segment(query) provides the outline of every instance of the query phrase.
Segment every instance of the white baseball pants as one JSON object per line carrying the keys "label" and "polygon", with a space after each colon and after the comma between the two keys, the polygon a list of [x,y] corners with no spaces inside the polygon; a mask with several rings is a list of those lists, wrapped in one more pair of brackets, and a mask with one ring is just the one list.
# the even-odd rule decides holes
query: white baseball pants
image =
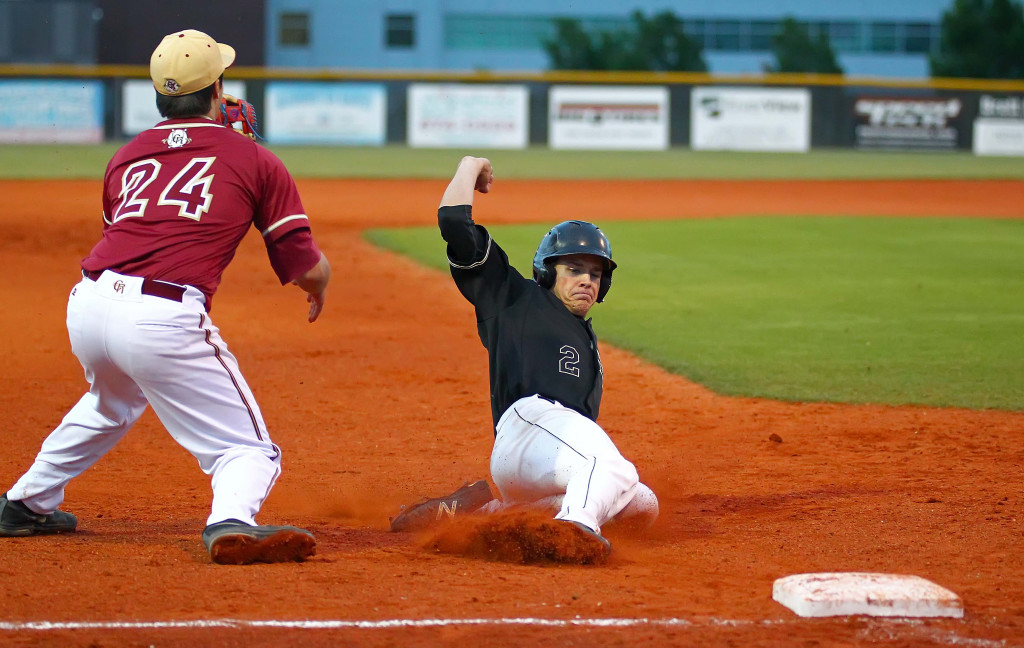
{"label": "white baseball pants", "polygon": [[232,518],[251,524],[280,473],[280,451],[271,441],[260,411],[233,357],[204,308],[204,297],[199,290],[187,286],[180,302],[142,293],[143,279],[105,271],[95,282],[84,278],[70,293],[66,322],[73,352],[83,366],[90,389],[45,440],[30,470],[9,490],[9,498],[23,501],[37,512],[50,513],[63,502],[65,485],[112,449],[139,418],[149,403],[172,437],[196,458],[202,470],[212,477],[213,501],[207,524]]}
{"label": "white baseball pants", "polygon": [[555,518],[580,522],[599,533],[601,527],[633,501],[639,490],[643,491],[642,501],[653,500],[653,516],[657,516],[657,501],[650,489],[639,483],[635,466],[623,457],[604,430],[594,422],[579,413],[560,404],[535,395],[517,400],[499,419],[490,465],[492,478],[500,493],[502,501],[493,503],[487,512],[518,505],[561,500],[561,506]]}

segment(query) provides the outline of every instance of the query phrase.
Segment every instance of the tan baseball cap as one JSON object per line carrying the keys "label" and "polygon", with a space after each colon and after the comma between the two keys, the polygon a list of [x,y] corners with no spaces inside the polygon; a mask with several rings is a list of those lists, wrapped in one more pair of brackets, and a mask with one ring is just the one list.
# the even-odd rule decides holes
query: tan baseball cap
{"label": "tan baseball cap", "polygon": [[195,92],[213,84],[233,62],[235,58],[235,51],[232,47],[217,42],[205,33],[195,30],[190,29],[166,35],[152,54],[150,64],[151,78],[158,93],[169,96],[178,96]]}

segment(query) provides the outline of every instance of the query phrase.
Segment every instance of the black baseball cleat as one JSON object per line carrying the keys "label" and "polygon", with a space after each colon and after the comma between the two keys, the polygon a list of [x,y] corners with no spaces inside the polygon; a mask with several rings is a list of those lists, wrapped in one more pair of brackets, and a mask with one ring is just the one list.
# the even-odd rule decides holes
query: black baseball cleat
{"label": "black baseball cleat", "polygon": [[420,531],[457,517],[472,514],[493,499],[488,483],[484,480],[479,480],[471,484],[464,484],[454,492],[444,497],[429,498],[408,507],[404,506],[398,515],[390,519],[390,527],[392,532],[413,531]]}
{"label": "black baseball cleat", "polygon": [[258,563],[300,562],[315,554],[315,538],[311,532],[292,526],[254,526],[234,519],[230,519],[206,526],[202,534],[202,539],[214,563],[221,564],[245,564]]}
{"label": "black baseball cleat", "polygon": [[77,526],[77,518],[72,514],[58,510],[48,514],[36,513],[21,501],[9,500],[6,493],[0,497],[0,536],[13,537],[66,533],[75,531]]}

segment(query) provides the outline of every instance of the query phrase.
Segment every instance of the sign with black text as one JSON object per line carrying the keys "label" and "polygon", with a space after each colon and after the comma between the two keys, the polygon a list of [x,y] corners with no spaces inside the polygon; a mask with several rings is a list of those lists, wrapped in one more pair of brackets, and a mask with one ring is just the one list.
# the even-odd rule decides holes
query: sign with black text
{"label": "sign with black text", "polygon": [[669,141],[669,104],[668,91],[666,87],[574,86],[552,86],[549,96],[549,144],[554,149],[658,150],[668,149]]}
{"label": "sign with black text", "polygon": [[856,99],[853,106],[854,120],[854,145],[859,148],[874,149],[926,150],[956,150],[962,126],[962,101],[958,98],[862,97]]}

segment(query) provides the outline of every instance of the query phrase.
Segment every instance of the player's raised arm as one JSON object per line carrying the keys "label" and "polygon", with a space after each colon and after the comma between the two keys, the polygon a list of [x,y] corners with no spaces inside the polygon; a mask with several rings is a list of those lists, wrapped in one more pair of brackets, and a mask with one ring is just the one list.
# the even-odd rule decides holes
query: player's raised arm
{"label": "player's raised arm", "polygon": [[461,159],[453,177],[443,194],[438,211],[438,224],[442,237],[448,244],[448,262],[458,265],[470,265],[484,258],[491,243],[490,237],[485,229],[475,224],[472,217],[472,208],[475,190],[487,194],[491,189],[494,178],[492,165],[487,158],[467,156]]}
{"label": "player's raised arm", "polygon": [[465,156],[460,162],[454,176],[443,195],[440,206],[472,205],[474,196],[474,190],[483,193],[488,193],[492,186],[494,178],[492,166],[488,158]]}

